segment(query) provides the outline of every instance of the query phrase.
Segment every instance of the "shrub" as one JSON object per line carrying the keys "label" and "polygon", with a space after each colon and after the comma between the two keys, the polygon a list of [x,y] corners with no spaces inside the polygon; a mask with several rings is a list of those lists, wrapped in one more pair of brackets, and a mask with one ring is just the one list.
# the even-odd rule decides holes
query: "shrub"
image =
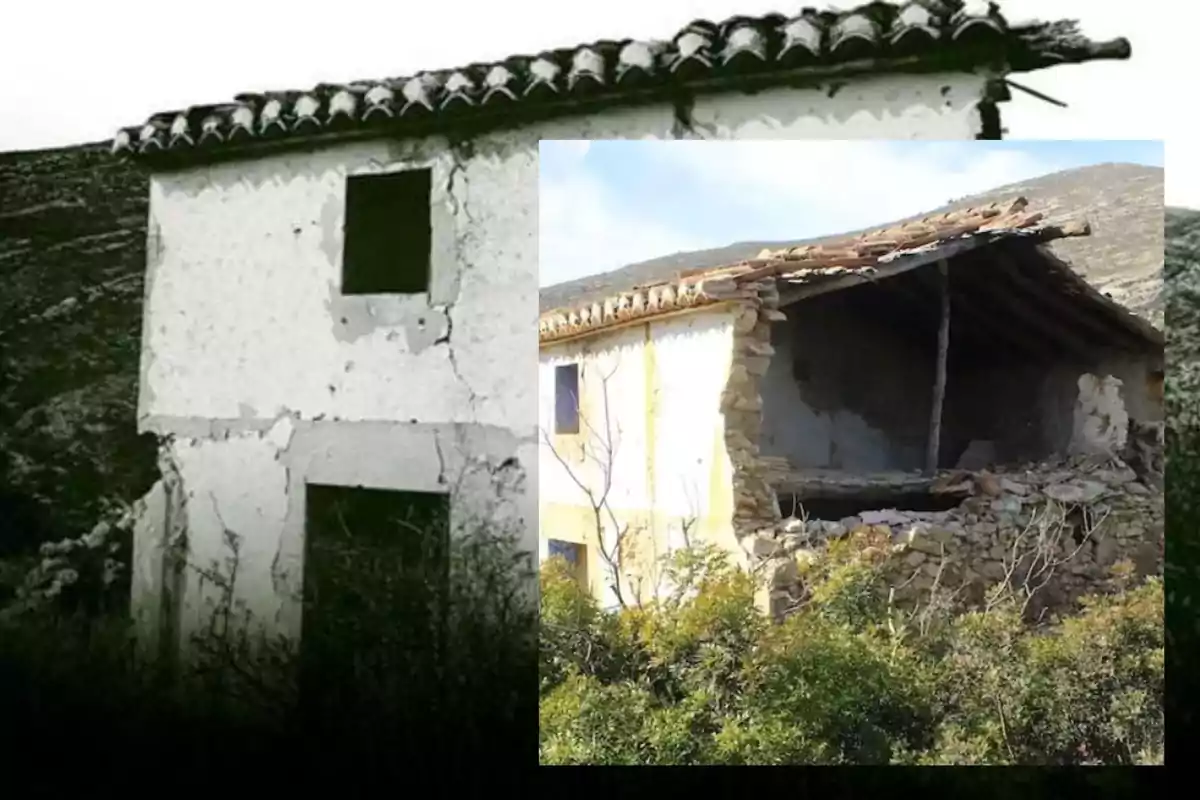
{"label": "shrub", "polygon": [[[129,753],[206,765],[221,760],[285,754],[308,770],[339,770],[351,763],[368,772],[391,772],[449,746],[464,756],[487,753],[509,759],[529,758],[537,703],[530,678],[536,658],[536,611],[529,555],[517,549],[514,536],[482,529],[453,539],[445,576],[431,576],[425,591],[354,572],[334,575],[358,603],[328,610],[321,633],[307,650],[248,626],[229,583],[221,585],[212,624],[197,633],[174,671],[169,661],[149,662],[139,657],[123,614],[70,612],[55,602],[28,606],[0,621],[0,715],[32,751],[59,747],[67,730],[73,738],[83,733],[125,770]],[[436,613],[429,616],[435,647],[418,647],[397,635],[396,613],[436,599]]]}
{"label": "shrub", "polygon": [[539,758],[547,764],[1005,764],[1162,763],[1164,641],[1161,579],[1130,588],[1128,575],[1114,582],[1115,593],[1087,600],[1080,615],[1038,627],[1024,620],[1015,601],[956,617],[940,606],[935,624],[911,624],[914,615],[887,607],[881,562],[869,537],[831,549],[807,568],[808,599],[783,624],[769,624],[753,605],[755,582],[704,548],[672,557],[673,591],[659,602],[611,613],[601,611],[560,565],[549,563],[542,570],[543,654]]}

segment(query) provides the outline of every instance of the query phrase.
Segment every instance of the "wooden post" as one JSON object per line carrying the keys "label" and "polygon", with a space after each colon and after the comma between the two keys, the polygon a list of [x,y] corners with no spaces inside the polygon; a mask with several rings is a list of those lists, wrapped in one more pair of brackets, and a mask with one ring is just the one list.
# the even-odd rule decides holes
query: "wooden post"
{"label": "wooden post", "polygon": [[947,364],[949,341],[950,315],[950,306],[948,262],[943,259],[938,262],[940,278],[941,317],[939,330],[935,381],[926,454],[926,472],[932,474],[937,470],[940,447],[940,432],[947,376]]}

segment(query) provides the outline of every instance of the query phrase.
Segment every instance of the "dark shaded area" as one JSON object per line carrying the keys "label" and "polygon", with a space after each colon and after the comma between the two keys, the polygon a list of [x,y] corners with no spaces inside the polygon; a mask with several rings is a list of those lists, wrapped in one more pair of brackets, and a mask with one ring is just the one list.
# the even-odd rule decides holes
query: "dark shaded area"
{"label": "dark shaded area", "polygon": [[79,535],[89,529],[112,500],[135,500],[157,479],[154,438],[136,435],[136,409],[149,179],[135,167],[110,157],[106,144],[89,144],[60,149],[0,154],[0,320],[0,450],[6,456],[0,463],[0,519],[6,520],[0,551],[28,542]]}
{"label": "dark shaded area", "polygon": [[810,519],[839,520],[867,511],[894,509],[915,512],[934,512],[950,510],[961,504],[963,497],[954,494],[904,491],[866,491],[860,496],[813,496],[803,497],[783,494],[779,495],[780,512],[786,517],[791,515],[801,506]]}
{"label": "dark shaded area", "polygon": [[432,176],[430,168],[373,175],[350,176],[346,183],[345,253],[343,261],[342,293],[347,295],[368,294],[419,294],[429,291],[431,244],[430,199]]}
{"label": "dark shaded area", "polygon": [[[304,716],[327,718],[331,710],[361,704],[359,673],[387,677],[386,683],[369,688],[388,696],[390,707],[411,707],[416,719],[439,712],[445,687],[443,657],[448,580],[449,496],[444,494],[392,491],[354,487],[309,485],[306,490],[304,604],[300,696]],[[409,730],[415,742],[424,734],[419,730]],[[397,652],[406,654],[403,663],[394,663]]]}
{"label": "dark shaded area", "polygon": [[1200,418],[1200,393],[1194,376],[1179,369],[1200,359],[1200,255],[1200,210],[1167,208],[1165,220],[1165,264],[1168,332],[1166,398],[1167,402],[1165,518],[1166,522],[1164,575],[1167,634],[1167,736],[1170,741],[1186,741],[1194,736],[1200,682],[1189,658],[1200,646],[1200,627],[1196,623],[1196,610],[1200,605],[1200,475],[1200,430],[1193,422]]}
{"label": "dark shaded area", "polygon": [[[974,440],[993,444],[995,464],[1047,459],[1067,445],[1076,378],[1115,357],[1160,368],[1163,362],[1162,333],[1087,287],[1045,246],[1014,238],[954,254],[948,258],[949,335],[945,394],[940,419],[938,467],[951,468]],[[827,456],[795,432],[811,424],[794,409],[783,385],[769,384],[762,413],[772,438],[763,441],[770,455],[790,457],[792,467],[864,470],[923,468],[928,437],[942,309],[942,285],[935,260],[905,271],[807,297],[804,293],[823,291],[819,283],[794,287],[784,282],[780,292],[787,319],[772,330],[775,359],[790,357],[795,388],[807,409],[822,415],[847,410],[887,437],[887,448],[871,447],[884,461],[864,461],[852,435],[834,436]],[[1050,396],[1068,398],[1048,406]],[[811,342],[828,340],[829,344],[814,348]]]}

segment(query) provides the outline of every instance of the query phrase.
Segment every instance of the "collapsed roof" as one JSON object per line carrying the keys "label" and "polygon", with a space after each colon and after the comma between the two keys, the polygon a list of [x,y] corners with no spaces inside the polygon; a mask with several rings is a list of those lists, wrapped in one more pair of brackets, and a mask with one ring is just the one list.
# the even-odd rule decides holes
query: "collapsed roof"
{"label": "collapsed roof", "polygon": [[986,331],[995,348],[1009,347],[1018,358],[1046,358],[1056,345],[1085,357],[1096,343],[1143,353],[1162,352],[1163,332],[1095,289],[1044,245],[1057,239],[1090,235],[1090,224],[1078,219],[1049,224],[1040,212],[1030,211],[1027,200],[1020,196],[1001,203],[965,208],[823,243],[760,252],[757,257],[718,267],[681,271],[668,280],[633,287],[598,298],[541,313],[538,338],[543,346],[600,334],[631,323],[757,297],[760,281],[776,280],[782,307],[829,292],[865,286],[892,291],[885,306],[902,307],[904,302],[928,305],[919,282],[900,287],[898,277],[945,259],[956,265],[951,289],[956,304]]}
{"label": "collapsed roof", "polygon": [[[1085,217],[1094,228],[1089,236],[1060,238],[1046,245],[1053,254],[1067,262],[1092,285],[1163,330],[1163,168],[1129,163],[1106,163],[1066,169],[981,192],[897,221],[903,222],[1022,197],[1044,214],[1043,222],[1060,222],[1076,217]],[[579,278],[541,288],[539,298],[541,311],[602,299],[621,289],[669,280],[683,270],[716,267],[751,258],[763,250],[836,241],[871,230],[867,228],[831,235],[782,241],[744,241],[717,248],[677,253],[627,265],[609,272]]]}
{"label": "collapsed roof", "polygon": [[246,154],[263,148],[347,135],[426,135],[479,126],[520,124],[557,115],[680,97],[679,93],[761,89],[854,74],[983,70],[999,75],[1091,60],[1129,58],[1131,45],[1124,38],[1100,43],[1082,35],[1074,21],[1010,23],[993,3],[965,3],[960,0],[919,0],[902,4],[875,2],[844,11],[804,9],[794,15],[736,16],[722,22],[694,21],[666,41],[600,41],[502,61],[420,72],[411,76],[319,85],[310,89],[241,94],[228,102],[154,114],[142,125],[121,129],[113,139],[113,152],[159,163],[195,160],[219,154]]}

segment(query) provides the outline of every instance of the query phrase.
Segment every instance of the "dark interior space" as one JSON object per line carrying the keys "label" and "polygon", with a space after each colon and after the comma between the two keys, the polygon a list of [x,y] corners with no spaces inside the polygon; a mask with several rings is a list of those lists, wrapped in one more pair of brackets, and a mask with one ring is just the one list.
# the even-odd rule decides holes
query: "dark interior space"
{"label": "dark interior space", "polygon": [[397,682],[386,690],[430,696],[438,689],[435,678],[443,631],[443,615],[448,578],[449,498],[444,494],[319,485],[307,486],[306,511],[301,700],[338,703],[337,693],[352,690],[361,675],[370,674],[374,692],[381,674]]}
{"label": "dark interior space", "polygon": [[889,494],[871,493],[861,496],[802,497],[794,494],[779,494],[780,513],[786,518],[806,514],[808,519],[831,520],[836,521],[867,511],[893,509],[918,512],[935,512],[953,509],[962,502],[963,497],[956,494],[939,494],[917,491],[903,491]]}
{"label": "dark interior space", "polygon": [[[1075,285],[1045,264],[1046,256],[1032,244],[1017,241],[981,247],[948,260],[951,303],[951,330],[948,368],[960,373],[985,365],[1084,363],[1095,360],[1109,350],[1143,353],[1148,343],[1109,314],[1079,302]],[[887,279],[848,289],[865,312],[893,322],[897,333],[935,353],[940,319],[940,288],[936,265],[929,264]]]}
{"label": "dark interior space", "polygon": [[433,174],[429,168],[371,175],[351,176],[346,181],[342,293],[348,295],[371,294],[420,294],[429,291],[432,240],[430,199]]}
{"label": "dark interior space", "polygon": [[[996,462],[1006,463],[1050,457],[1070,424],[1070,398],[1050,408],[1044,388],[1053,382],[1060,395],[1073,392],[1073,381],[1110,358],[1147,357],[1153,346],[1121,320],[1116,310],[1080,300],[1078,285],[1046,260],[1052,257],[1028,241],[1009,241],[976,248],[948,259],[950,320],[945,397],[941,418],[938,468],[952,468],[973,441],[994,442]],[[860,417],[868,427],[886,433],[891,456],[880,456],[878,469],[912,469],[928,427],[941,316],[941,279],[936,261],[893,276],[805,298],[809,285],[794,291],[785,281],[780,289],[790,321],[776,325],[776,337],[791,336],[790,357],[805,362],[831,361],[835,366],[805,383],[806,375],[791,367],[806,409]],[[814,332],[789,333],[792,320],[817,317],[827,305],[827,316],[850,320],[845,336],[825,337],[820,348],[835,355],[813,355]],[[801,419],[796,400],[771,402],[764,389],[764,429],[793,425],[797,431],[814,423]],[[911,355],[888,357],[877,367],[866,365],[871,348],[856,355],[855,346],[866,347],[872,337],[879,348]],[[862,469],[861,465],[809,460],[789,458],[795,468]],[[876,447],[843,427],[841,447]],[[851,388],[869,378],[874,389],[857,399]],[[765,453],[787,457],[801,448],[794,445]],[[812,401],[825,394],[820,408]],[[801,295],[789,306],[792,292]],[[879,395],[894,407],[881,405]]]}

